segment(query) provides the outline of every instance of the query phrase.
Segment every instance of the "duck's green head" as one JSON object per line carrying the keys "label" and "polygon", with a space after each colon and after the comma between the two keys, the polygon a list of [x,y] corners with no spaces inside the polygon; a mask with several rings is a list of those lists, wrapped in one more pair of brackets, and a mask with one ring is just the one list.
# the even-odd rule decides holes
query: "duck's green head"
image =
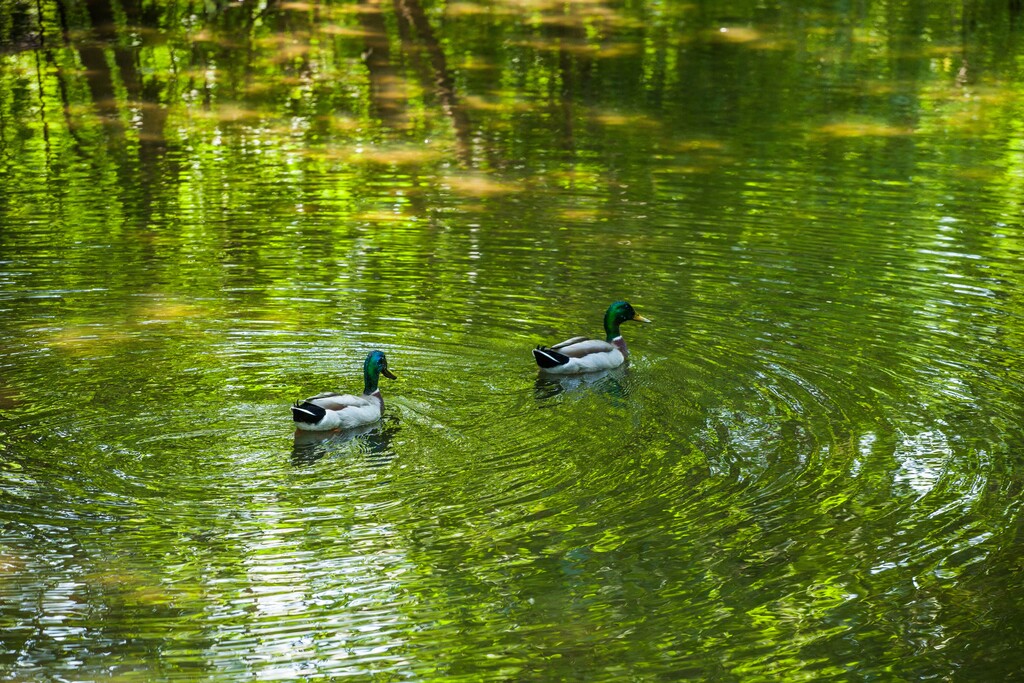
{"label": "duck's green head", "polygon": [[629,321],[636,321],[648,323],[651,321],[638,314],[628,302],[619,300],[612,303],[607,310],[604,319],[604,324],[607,337],[607,341],[611,342],[615,338],[620,336],[619,326],[624,322]]}
{"label": "duck's green head", "polygon": [[386,377],[393,380],[398,378],[393,373],[389,371],[386,356],[382,351],[374,350],[369,353],[364,363],[364,394],[370,394],[378,389],[379,376],[382,374]]}

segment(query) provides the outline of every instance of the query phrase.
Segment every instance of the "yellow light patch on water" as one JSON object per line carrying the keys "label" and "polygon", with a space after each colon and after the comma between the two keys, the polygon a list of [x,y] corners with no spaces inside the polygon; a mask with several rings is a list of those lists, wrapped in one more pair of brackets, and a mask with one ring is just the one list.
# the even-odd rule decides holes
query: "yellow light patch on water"
{"label": "yellow light patch on water", "polygon": [[419,94],[421,92],[419,87],[402,77],[394,75],[378,75],[373,82],[374,86],[373,97],[375,100],[398,101],[404,101]]}
{"label": "yellow light patch on water", "polygon": [[477,71],[484,71],[497,69],[495,65],[492,61],[486,60],[477,55],[468,55],[458,64],[458,68],[462,70]]}
{"label": "yellow light patch on water", "polygon": [[678,176],[709,173],[718,169],[721,164],[701,164],[680,164],[661,167],[654,174],[659,175]]}
{"label": "yellow light patch on water", "polygon": [[619,42],[613,43],[606,43],[588,42],[580,40],[552,39],[531,39],[522,41],[515,41],[515,45],[543,52],[563,52],[598,59],[608,59],[637,54],[640,50],[640,45],[636,43]]}
{"label": "yellow light patch on water", "polygon": [[137,586],[123,597],[125,604],[149,607],[156,606],[167,606],[173,604],[180,604],[181,600],[177,590],[172,594],[160,586],[154,585]]}
{"label": "yellow light patch on water", "polygon": [[504,0],[504,4],[517,13],[524,12],[536,12],[555,11],[561,8],[563,3],[559,0]]}
{"label": "yellow light patch on water", "polygon": [[826,124],[817,128],[816,133],[835,138],[879,137],[895,137],[913,135],[913,129],[874,121],[849,120]]}
{"label": "yellow light patch on water", "polygon": [[1016,103],[1021,99],[1021,94],[1012,88],[1007,88],[989,87],[987,88],[970,89],[962,91],[964,100],[970,103],[982,104],[988,106],[1008,105]]}
{"label": "yellow light patch on water", "polygon": [[500,112],[522,112],[531,110],[534,106],[528,102],[514,101],[503,101],[491,99],[487,99],[479,96],[471,95],[463,98],[463,105],[468,109],[479,111]]}
{"label": "yellow light patch on water", "polygon": [[351,117],[340,115],[334,115],[323,118],[328,122],[328,126],[332,131],[343,132],[351,132],[357,130],[361,125],[359,121]]}
{"label": "yellow light patch on water", "polygon": [[640,43],[615,42],[617,43],[604,43],[598,46],[597,51],[591,55],[599,59],[611,59],[638,54],[641,48]]}
{"label": "yellow light patch on water", "polygon": [[[13,388],[0,385],[0,410],[11,409],[16,407],[21,404],[21,396]],[[3,562],[3,557],[0,553],[0,566]]]}
{"label": "yellow light patch on water", "polygon": [[213,33],[213,32],[207,29],[203,29],[190,35],[189,38],[192,42],[217,42],[216,38]]}
{"label": "yellow light patch on water", "polygon": [[557,26],[581,29],[598,26],[604,28],[636,28],[642,25],[637,18],[611,8],[599,0],[583,0],[569,3],[552,3],[524,9],[523,13],[533,15],[526,20],[533,25]]}
{"label": "yellow light patch on water", "polygon": [[369,210],[355,215],[354,218],[359,221],[374,223],[400,223],[415,220],[415,217],[400,212],[384,210]]}
{"label": "yellow light patch on water", "polygon": [[302,152],[307,158],[326,161],[348,161],[349,157],[354,153],[350,148],[328,147],[323,148],[307,148]]}
{"label": "yellow light patch on water", "polygon": [[656,120],[648,116],[641,114],[624,114],[613,112],[599,112],[592,115],[592,118],[597,122],[610,127],[629,127],[658,128],[661,124]]}
{"label": "yellow light patch on water", "polygon": [[750,49],[765,51],[780,51],[793,49],[794,44],[793,40],[776,38],[766,38],[749,44]]}
{"label": "yellow light patch on water", "polygon": [[953,130],[960,134],[971,135],[980,135],[988,131],[994,123],[985,115],[980,107],[970,106],[949,112],[941,121],[942,127],[948,130]]}
{"label": "yellow light patch on water", "polygon": [[570,209],[563,209],[558,212],[559,217],[564,220],[571,221],[593,221],[606,215],[606,213],[597,209],[588,209],[572,208]]}
{"label": "yellow light patch on water", "polygon": [[254,43],[257,47],[275,49],[282,48],[292,44],[298,44],[303,43],[309,39],[311,33],[307,30],[297,30],[293,32],[276,32],[255,39]]}
{"label": "yellow light patch on water", "polygon": [[208,74],[216,74],[216,69],[213,65],[205,68],[194,67],[186,68],[182,68],[179,73],[179,77],[185,80],[189,80],[202,82],[206,78]]}
{"label": "yellow light patch on water", "polygon": [[556,38],[549,39],[537,38],[511,41],[512,45],[516,46],[544,52],[556,51],[565,47],[566,41]]}
{"label": "yellow light patch on water", "polygon": [[107,571],[90,573],[83,577],[86,583],[99,588],[106,592],[115,594],[117,600],[126,605],[145,606],[155,606],[175,603],[179,604],[188,597],[187,593],[181,590],[181,586],[177,585],[171,591],[141,575],[130,571],[109,567]]}
{"label": "yellow light patch on water", "polygon": [[666,161],[672,161],[672,153],[683,155],[688,163],[663,166],[658,172],[671,175],[683,175],[714,172],[726,164],[732,163],[736,160],[730,153],[729,146],[722,141],[704,138],[678,141],[674,144],[667,147]]}
{"label": "yellow light patch on water", "polygon": [[997,167],[991,166],[976,166],[974,167],[966,167],[958,169],[957,175],[961,177],[975,180],[988,181],[1000,178],[1005,172]]}
{"label": "yellow light patch on water", "polygon": [[77,43],[86,40],[91,40],[93,37],[91,29],[90,30],[82,29],[70,28],[66,31],[65,36],[66,40]]}
{"label": "yellow light patch on water", "polygon": [[485,99],[481,97],[471,95],[463,98],[463,105],[468,109],[480,111],[484,111],[499,112],[507,110],[505,103]]}
{"label": "yellow light patch on water", "polygon": [[735,44],[743,44],[752,43],[763,39],[762,33],[753,28],[736,26],[738,27],[721,27],[709,33],[709,38],[723,42]]}
{"label": "yellow light patch on water", "polygon": [[[582,28],[586,22],[586,18],[577,14],[550,14],[534,18],[529,21],[532,24],[551,27],[572,28]],[[560,42],[559,38],[553,36],[552,41],[556,44]]]}
{"label": "yellow light patch on water", "polygon": [[855,28],[852,33],[852,38],[854,43],[865,45],[879,45],[885,43],[885,37],[879,34],[872,29],[871,30]]}
{"label": "yellow light patch on water", "polygon": [[520,191],[519,187],[511,183],[495,180],[483,175],[473,174],[471,175],[445,176],[442,180],[442,185],[459,194],[474,197],[488,197]]}
{"label": "yellow light patch on water", "polygon": [[117,330],[98,326],[86,325],[72,325],[53,332],[49,338],[44,342],[46,346],[77,354],[89,354],[127,341],[133,336],[125,330]]}
{"label": "yellow light patch on water", "polygon": [[149,113],[160,113],[167,109],[167,105],[161,103],[144,101],[135,99],[129,102],[130,106]]}
{"label": "yellow light patch on water", "polygon": [[257,110],[248,109],[232,104],[224,104],[208,108],[200,106],[189,107],[185,109],[189,116],[196,119],[223,122],[251,121],[263,118],[265,114]]}
{"label": "yellow light patch on water", "polygon": [[171,322],[203,316],[207,316],[209,312],[203,308],[192,304],[174,300],[166,300],[161,299],[144,302],[136,311],[135,315],[141,324]]}
{"label": "yellow light patch on water", "polygon": [[710,139],[691,139],[680,141],[673,146],[672,151],[685,152],[711,151],[715,152],[724,151],[727,147],[724,143],[718,140]]}
{"label": "yellow light patch on water", "polygon": [[959,45],[930,45],[922,50],[922,55],[929,57],[948,57],[962,54],[964,48]]}
{"label": "yellow light patch on water", "polygon": [[[108,113],[115,112],[120,110],[120,104],[116,99],[110,98],[96,99],[92,103],[72,104],[68,105],[67,110],[69,114],[78,115],[87,115],[96,114],[100,112]],[[80,72],[84,75],[92,72]]]}
{"label": "yellow light patch on water", "polygon": [[617,10],[611,8],[603,4],[595,4],[586,6],[581,9],[573,7],[574,11],[587,18],[607,25],[624,26],[634,23],[634,19]]}
{"label": "yellow light patch on water", "polygon": [[347,150],[346,161],[355,164],[361,163],[387,165],[401,165],[422,164],[437,160],[441,155],[440,150],[423,146],[421,147],[361,147]]}
{"label": "yellow light patch on water", "polygon": [[91,104],[69,104],[66,108],[67,114],[72,117],[81,117],[91,115],[95,110],[95,105]]}
{"label": "yellow light patch on water", "polygon": [[335,24],[327,24],[319,27],[317,31],[329,35],[357,38],[379,37],[383,37],[384,33]]}
{"label": "yellow light patch on water", "polygon": [[886,82],[874,81],[870,81],[860,84],[860,92],[874,96],[879,96],[890,95],[899,91],[900,85],[891,81]]}
{"label": "yellow light patch on water", "polygon": [[464,215],[466,214],[479,213],[483,214],[488,212],[489,208],[485,203],[478,201],[467,201],[459,205],[459,212]]}
{"label": "yellow light patch on water", "polygon": [[84,582],[94,586],[106,589],[124,589],[139,585],[141,582],[138,576],[120,572],[108,567],[105,571],[99,571],[85,574],[82,578]]}
{"label": "yellow light patch on water", "polygon": [[320,10],[323,16],[336,19],[342,17],[348,17],[353,15],[368,14],[378,14],[381,12],[379,0],[370,0],[369,2],[328,5],[321,6]]}
{"label": "yellow light patch on water", "polygon": [[552,172],[547,176],[557,181],[570,184],[595,185],[601,181],[602,175],[596,172],[582,169],[571,169],[567,170]]}
{"label": "yellow light patch on water", "polygon": [[270,59],[271,63],[279,64],[290,61],[296,58],[303,57],[311,52],[312,46],[307,43],[292,42],[292,43],[282,44],[273,48],[274,54]]}
{"label": "yellow light patch on water", "polygon": [[470,2],[455,2],[447,5],[446,10],[446,14],[451,17],[461,17],[476,16],[489,13],[489,9],[479,4]]}

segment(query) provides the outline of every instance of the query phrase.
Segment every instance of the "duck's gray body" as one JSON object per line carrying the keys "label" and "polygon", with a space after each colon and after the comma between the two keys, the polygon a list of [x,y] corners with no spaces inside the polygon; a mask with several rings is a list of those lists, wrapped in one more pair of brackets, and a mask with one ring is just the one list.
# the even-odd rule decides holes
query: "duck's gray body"
{"label": "duck's gray body", "polygon": [[630,304],[624,301],[616,301],[611,304],[605,313],[604,324],[607,340],[592,339],[582,336],[574,337],[553,346],[539,346],[533,350],[534,357],[542,371],[553,374],[576,374],[608,370],[622,365],[628,357],[628,348],[619,330],[621,323],[632,320],[643,322],[651,322],[635,312]]}
{"label": "duck's gray body", "polygon": [[312,431],[322,431],[340,429],[349,429],[377,421],[383,414],[384,402],[379,390],[367,395],[357,396],[349,394],[325,393],[310,398],[292,407],[293,418],[298,429]]}
{"label": "duck's gray body", "polygon": [[294,423],[298,430],[309,431],[346,430],[375,422],[383,415],[384,402],[378,386],[379,378],[381,374],[390,379],[397,379],[388,369],[386,357],[382,351],[371,351],[364,362],[364,391],[362,395],[331,393],[322,393],[294,404],[291,408]]}

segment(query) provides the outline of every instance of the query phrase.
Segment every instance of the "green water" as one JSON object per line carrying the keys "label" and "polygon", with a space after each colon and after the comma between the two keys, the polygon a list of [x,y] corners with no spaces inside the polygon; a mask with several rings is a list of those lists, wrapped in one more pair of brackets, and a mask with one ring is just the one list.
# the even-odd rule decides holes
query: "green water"
{"label": "green water", "polygon": [[[1019,2],[710,3],[614,2],[189,2],[185,0],[12,0],[0,4],[0,673],[2,680],[745,681],[839,680],[1012,680],[1024,677],[1024,535],[1019,511],[1024,481],[1024,241],[1024,21]],[[295,442],[288,404],[324,390],[358,391],[367,351],[384,349],[398,381],[382,380],[386,417],[363,432]],[[539,376],[529,349],[579,334],[598,336],[607,303],[623,297],[654,324],[624,324],[632,362],[604,376],[555,380]]]}

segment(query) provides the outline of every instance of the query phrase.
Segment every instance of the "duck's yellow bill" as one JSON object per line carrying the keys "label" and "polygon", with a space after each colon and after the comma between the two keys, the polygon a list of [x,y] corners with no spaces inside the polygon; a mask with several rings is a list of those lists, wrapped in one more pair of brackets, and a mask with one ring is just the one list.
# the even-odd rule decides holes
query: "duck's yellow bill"
{"label": "duck's yellow bill", "polygon": [[635,314],[633,318],[634,321],[637,321],[647,323],[651,323],[652,321],[638,314]]}

